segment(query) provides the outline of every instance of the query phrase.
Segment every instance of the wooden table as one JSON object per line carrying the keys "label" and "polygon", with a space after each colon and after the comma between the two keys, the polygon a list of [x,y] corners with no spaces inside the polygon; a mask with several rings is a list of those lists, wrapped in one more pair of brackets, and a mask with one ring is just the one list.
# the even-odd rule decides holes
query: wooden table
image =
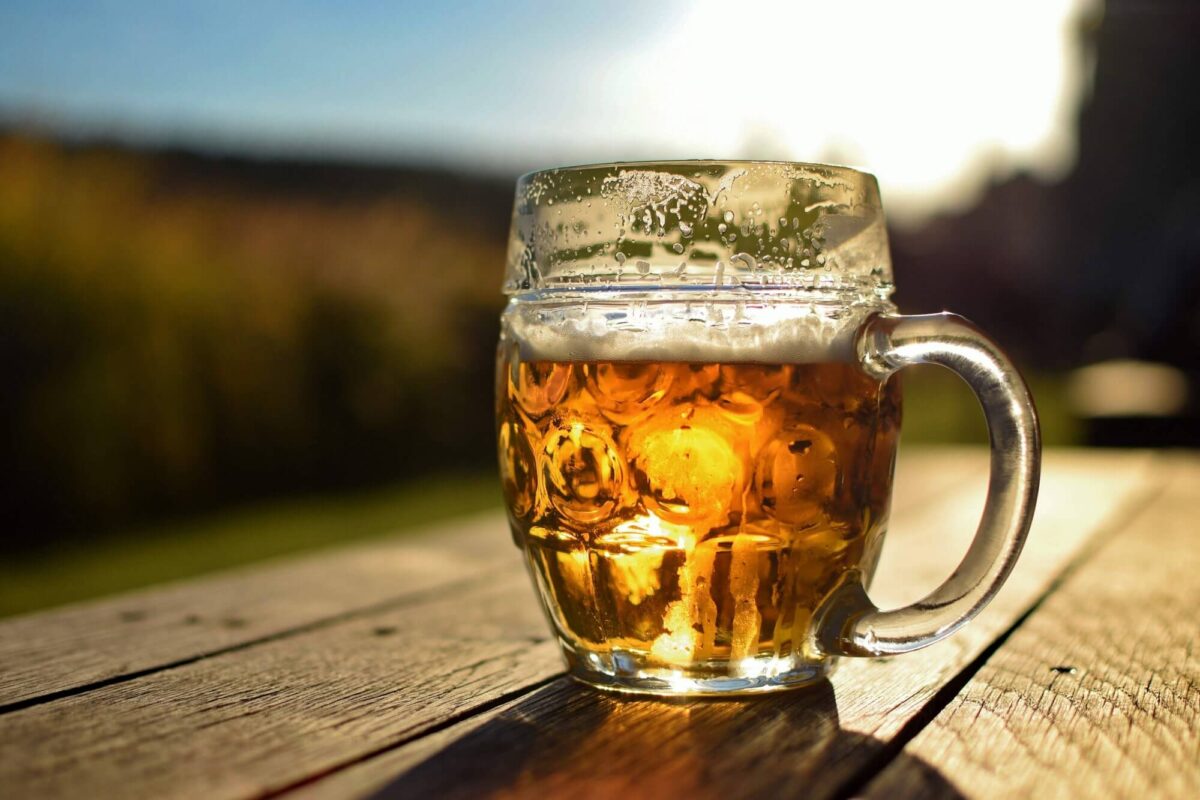
{"label": "wooden table", "polygon": [[[805,690],[745,701],[632,701],[594,692],[568,681],[498,510],[433,530],[19,618],[0,624],[0,795],[8,798],[462,796],[689,798],[761,796],[1200,797],[1200,457],[1193,454],[1049,452],[1034,530],[1012,579],[991,606],[959,635],[918,653],[893,659],[845,660],[831,682]],[[975,450],[903,451],[898,472],[891,534],[873,593],[881,604],[914,600],[949,573],[973,530],[984,490],[985,458]]]}

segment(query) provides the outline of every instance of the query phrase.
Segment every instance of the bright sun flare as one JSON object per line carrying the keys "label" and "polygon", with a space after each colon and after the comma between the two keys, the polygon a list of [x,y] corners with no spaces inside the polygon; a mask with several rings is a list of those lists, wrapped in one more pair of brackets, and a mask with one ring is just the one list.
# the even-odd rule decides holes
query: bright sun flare
{"label": "bright sun flare", "polygon": [[[1095,9],[1090,0],[1037,0],[992,4],[927,1],[910,3],[742,0],[733,6],[718,0],[694,2],[667,35],[605,77],[634,95],[642,130],[672,131],[673,143],[696,153],[838,161],[864,167],[878,174],[890,206],[905,215],[919,215],[935,207],[967,199],[990,173],[1021,167],[1050,178],[1069,169],[1074,155],[1074,120],[1086,80],[1085,56],[1074,32],[1082,15]],[[694,121],[680,125],[682,115]]]}

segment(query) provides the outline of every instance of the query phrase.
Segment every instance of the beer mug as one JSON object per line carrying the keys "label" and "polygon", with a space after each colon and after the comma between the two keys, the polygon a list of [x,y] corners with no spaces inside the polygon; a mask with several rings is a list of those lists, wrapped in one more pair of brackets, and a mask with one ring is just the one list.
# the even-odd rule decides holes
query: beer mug
{"label": "beer mug", "polygon": [[[509,523],[572,676],[597,688],[667,695],[725,695],[768,691],[811,683],[828,674],[839,656],[884,656],[916,650],[952,634],[989,603],[1013,567],[1029,528],[1039,479],[1040,444],[1034,407],[1021,377],[998,347],[967,321],[951,314],[900,316],[890,300],[893,274],[876,178],[850,168],[794,163],[682,161],[553,169],[526,175],[518,181],[510,235],[497,373],[497,425],[501,472]],[[901,411],[898,369],[928,362],[956,371],[978,395],[991,435],[989,490],[976,536],[953,575],[928,597],[908,607],[880,611],[867,594],[886,530]]]}

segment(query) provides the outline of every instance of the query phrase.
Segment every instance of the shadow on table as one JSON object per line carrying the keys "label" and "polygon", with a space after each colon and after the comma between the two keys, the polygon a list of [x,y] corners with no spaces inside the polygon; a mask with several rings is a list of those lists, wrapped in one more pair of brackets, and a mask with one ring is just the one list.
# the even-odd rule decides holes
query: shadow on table
{"label": "shadow on table", "polygon": [[[511,796],[636,798],[778,796],[846,796],[857,789],[863,769],[885,755],[884,742],[841,729],[833,687],[826,682],[804,690],[774,696],[733,701],[632,700],[602,694],[563,679],[544,688],[446,746],[378,791],[374,798]],[[908,765],[910,795],[956,799],[963,796],[932,767],[902,753],[890,762]]]}

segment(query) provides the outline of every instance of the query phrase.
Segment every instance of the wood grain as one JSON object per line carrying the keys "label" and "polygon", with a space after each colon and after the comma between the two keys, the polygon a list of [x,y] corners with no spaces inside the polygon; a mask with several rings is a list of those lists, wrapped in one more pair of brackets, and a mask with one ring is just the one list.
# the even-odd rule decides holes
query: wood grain
{"label": "wood grain", "polygon": [[[123,679],[326,624],[458,582],[479,579],[506,564],[510,566],[515,554],[502,513],[495,511],[433,527],[427,531],[248,568],[4,621],[0,626],[0,711],[112,681]],[[896,509],[918,505],[983,472],[987,459],[975,448],[938,448],[902,451],[896,485]]]}
{"label": "wood grain", "polygon": [[[832,683],[807,691],[737,704],[619,701],[561,682],[543,685],[562,670],[512,546],[501,536],[508,561],[447,591],[432,589],[377,608],[132,679],[0,716],[0,784],[19,796],[64,797],[80,793],[129,797],[249,797],[295,790],[337,796],[361,794],[394,784],[427,789],[429,794],[543,794],[547,787],[596,796],[622,784],[622,771],[646,775],[640,795],[663,792],[698,764],[730,762],[731,772],[710,768],[707,782],[692,781],[696,795],[746,794],[744,787],[802,787],[814,796],[828,796],[869,766],[900,728],[1035,600],[1095,530],[1119,521],[1123,508],[1158,480],[1145,458],[1062,454],[1049,461],[1042,505],[1029,551],[1001,596],[966,632],[926,651],[893,661],[847,661]],[[893,584],[939,580],[951,566],[928,567],[942,557],[950,565],[962,553],[953,542],[972,531],[982,500],[982,474],[978,482],[895,511],[890,570],[880,576],[879,597]],[[459,554],[445,539],[442,560]]]}
{"label": "wood grain", "polygon": [[[1065,582],[990,658],[956,699],[907,745],[904,757],[869,786],[869,795],[880,798],[944,793],[947,786],[969,797],[1200,797],[1200,565],[1200,540],[1197,535],[1200,458],[1175,463],[1170,484],[1135,520]],[[910,768],[913,761],[938,764],[937,780]]]}
{"label": "wood grain", "polygon": [[[0,717],[0,785],[18,786],[37,796],[70,796],[73,788],[85,784],[98,793],[137,797],[161,795],[237,797],[276,791],[363,758],[560,673],[562,664],[534,602],[517,553],[503,536],[507,561],[483,579],[456,586],[455,592],[429,591],[386,611],[369,611],[358,616],[8,714]],[[973,474],[954,456],[929,461],[937,474],[913,474],[916,489],[927,489]],[[912,530],[924,529],[923,517],[936,513],[937,503],[926,502],[909,510]],[[446,537],[437,543],[451,559],[463,540]],[[949,503],[954,494],[942,494],[936,502]],[[905,512],[897,511],[898,522],[905,524]],[[495,537],[482,529],[473,535]],[[977,453],[965,459],[977,464]]]}
{"label": "wood grain", "polygon": [[[752,797],[772,793],[830,798],[856,782],[881,759],[890,758],[889,743],[930,704],[938,691],[962,671],[1038,599],[1094,533],[1122,521],[1159,479],[1143,458],[1056,455],[1048,461],[1041,505],[1028,551],[1007,586],[988,610],[963,632],[931,648],[897,659],[845,660],[831,682],[803,691],[743,702],[619,700],[562,681],[302,787],[295,795],[306,799],[361,796],[536,797],[554,796],[654,798],[682,795],[697,797]],[[931,585],[942,578],[962,551],[946,543],[970,536],[982,500],[982,486],[896,517],[893,567],[874,593],[909,594],[908,578]],[[912,758],[910,769],[935,783],[938,774],[927,762]]]}
{"label": "wood grain", "polygon": [[483,577],[500,565],[512,562],[515,554],[502,513],[495,511],[434,528],[420,536],[378,542],[237,570],[223,575],[130,593],[110,599],[20,617],[0,623],[0,707],[201,657],[390,604],[454,583]]}
{"label": "wood grain", "polygon": [[532,602],[512,602],[514,597],[531,600],[528,581],[518,566],[490,581],[361,618],[12,713],[0,718],[0,785],[22,797],[73,797],[83,788],[99,797],[254,797],[334,768],[379,748],[416,735],[431,726],[562,672],[556,645],[548,640],[545,622]]}

